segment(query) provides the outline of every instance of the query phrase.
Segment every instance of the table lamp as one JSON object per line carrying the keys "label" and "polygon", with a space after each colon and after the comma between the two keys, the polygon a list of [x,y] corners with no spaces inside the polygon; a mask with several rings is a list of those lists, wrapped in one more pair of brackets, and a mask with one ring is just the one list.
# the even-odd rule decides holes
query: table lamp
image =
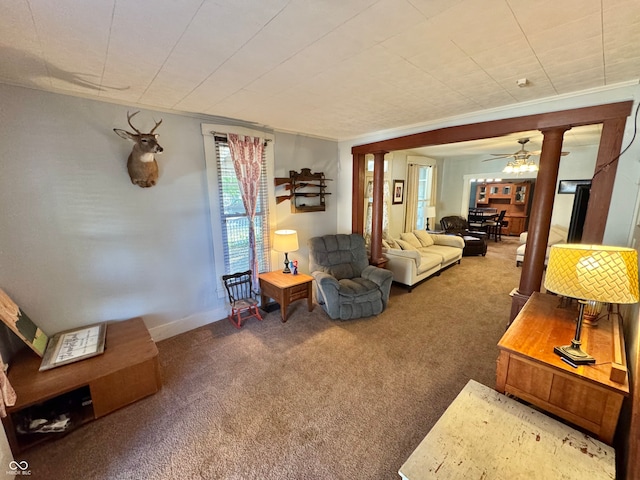
{"label": "table lamp", "polygon": [[428,206],[427,205],[425,214],[426,218],[426,230],[430,230],[429,225],[429,219],[431,218],[435,218],[436,214],[436,207],[434,206]]}
{"label": "table lamp", "polygon": [[297,233],[295,230],[278,230],[274,232],[273,247],[275,251],[284,253],[285,257],[284,263],[285,267],[282,273],[290,273],[288,255],[289,252],[297,251],[299,247]]}
{"label": "table lamp", "polygon": [[595,359],[581,349],[581,331],[585,306],[590,301],[610,303],[637,303],[639,297],[637,251],[631,248],[612,246],[573,244],[558,244],[551,247],[544,285],[548,291],[564,296],[578,299],[579,310],[575,335],[570,345],[553,347],[555,353],[577,365],[594,363]]}

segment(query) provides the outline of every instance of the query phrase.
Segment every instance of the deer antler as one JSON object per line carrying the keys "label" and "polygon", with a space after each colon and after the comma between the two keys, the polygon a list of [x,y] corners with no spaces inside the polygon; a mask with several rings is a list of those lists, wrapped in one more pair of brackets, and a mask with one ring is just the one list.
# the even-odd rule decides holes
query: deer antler
{"label": "deer antler", "polygon": [[163,120],[162,119],[158,122],[156,122],[156,124],[153,129],[148,133],[150,134],[154,134],[154,132],[158,126],[162,123]]}
{"label": "deer antler", "polygon": [[127,112],[127,119],[130,126],[136,133],[140,135],[142,133],[132,125],[131,120],[133,117],[139,113],[139,111],[137,111],[132,114],[129,114],[129,112]]}

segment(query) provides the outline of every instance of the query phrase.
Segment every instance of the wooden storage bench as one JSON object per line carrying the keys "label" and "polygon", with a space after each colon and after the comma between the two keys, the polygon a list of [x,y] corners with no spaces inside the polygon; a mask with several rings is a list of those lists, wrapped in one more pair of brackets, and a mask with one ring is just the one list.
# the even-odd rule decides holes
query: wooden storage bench
{"label": "wooden storage bench", "polygon": [[108,323],[104,354],[42,372],[38,371],[42,359],[29,349],[24,349],[10,363],[8,377],[17,394],[16,405],[7,408],[8,416],[2,419],[11,449],[14,455],[38,443],[69,433],[41,433],[19,434],[16,430],[21,418],[27,413],[52,409],[63,404],[69,407],[73,424],[77,426],[105,415],[156,392],[161,388],[161,379],[157,348],[141,318],[135,318],[130,320]]}

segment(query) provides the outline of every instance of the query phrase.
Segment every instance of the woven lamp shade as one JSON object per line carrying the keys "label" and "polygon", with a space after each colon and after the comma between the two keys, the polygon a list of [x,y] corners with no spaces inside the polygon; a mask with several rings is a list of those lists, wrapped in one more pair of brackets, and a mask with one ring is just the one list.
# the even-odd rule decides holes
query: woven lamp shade
{"label": "woven lamp shade", "polygon": [[637,251],[631,248],[612,246],[573,244],[558,244],[551,247],[544,285],[547,290],[557,294],[582,300],[592,300],[600,302],[628,304],[638,302],[639,291],[638,284],[638,266]]}

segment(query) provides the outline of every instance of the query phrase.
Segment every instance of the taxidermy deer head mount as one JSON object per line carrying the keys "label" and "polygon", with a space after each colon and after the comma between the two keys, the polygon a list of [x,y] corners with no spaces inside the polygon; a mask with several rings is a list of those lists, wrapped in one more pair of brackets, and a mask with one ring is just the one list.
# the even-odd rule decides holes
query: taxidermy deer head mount
{"label": "taxidermy deer head mount", "polygon": [[142,133],[132,125],[131,120],[139,111],[132,114],[127,113],[127,119],[130,126],[136,133],[132,133],[121,129],[113,129],[116,134],[123,138],[131,140],[135,143],[128,158],[127,167],[132,183],[141,187],[150,187],[156,184],[158,176],[158,167],[154,154],[163,152],[163,148],[158,144],[157,139],[158,135],[153,133],[162,122],[162,118],[149,133]]}

